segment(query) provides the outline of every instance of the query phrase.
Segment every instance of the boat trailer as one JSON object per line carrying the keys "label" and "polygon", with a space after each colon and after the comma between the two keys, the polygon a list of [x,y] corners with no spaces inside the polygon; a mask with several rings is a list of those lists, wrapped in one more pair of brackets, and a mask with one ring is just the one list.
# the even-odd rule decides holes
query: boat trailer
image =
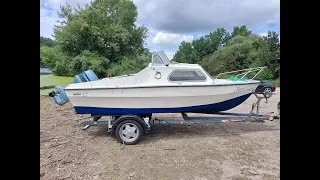
{"label": "boat trailer", "polygon": [[221,112],[210,116],[194,117],[195,116],[189,117],[186,113],[182,113],[182,120],[170,120],[152,119],[152,115],[133,115],[131,114],[123,115],[105,116],[107,120],[100,120],[103,116],[93,116],[76,119],[76,121],[79,121],[91,118],[91,120],[82,121],[82,124],[85,126],[81,129],[85,130],[92,126],[107,125],[108,132],[112,134],[115,133],[117,140],[121,143],[131,145],[136,144],[142,136],[148,132],[154,124],[186,124],[189,126],[192,124],[213,124],[231,122],[253,122],[264,123],[266,119],[271,121],[275,119],[280,119],[280,115],[276,116],[268,114],[264,115],[259,115],[260,104],[262,99],[265,99],[265,103],[268,103],[268,98],[270,98],[272,94],[265,94],[259,96],[258,94],[254,92],[255,97],[258,98],[256,102],[252,104],[252,108],[249,114],[233,113]]}

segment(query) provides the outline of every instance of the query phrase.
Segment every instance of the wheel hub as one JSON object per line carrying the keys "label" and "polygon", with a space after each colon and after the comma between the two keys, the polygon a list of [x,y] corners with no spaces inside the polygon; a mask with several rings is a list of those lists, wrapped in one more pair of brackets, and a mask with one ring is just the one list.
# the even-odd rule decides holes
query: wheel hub
{"label": "wheel hub", "polygon": [[123,141],[130,142],[135,141],[139,134],[139,130],[135,124],[131,123],[125,123],[127,124],[123,124],[120,129],[120,136]]}

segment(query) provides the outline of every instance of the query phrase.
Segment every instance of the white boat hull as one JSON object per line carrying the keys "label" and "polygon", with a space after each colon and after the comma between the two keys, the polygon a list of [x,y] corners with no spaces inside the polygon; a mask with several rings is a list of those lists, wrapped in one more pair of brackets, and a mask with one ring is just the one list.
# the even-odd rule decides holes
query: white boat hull
{"label": "white boat hull", "polygon": [[248,98],[258,85],[258,83],[244,83],[240,84],[216,85],[184,86],[169,86],[122,88],[113,88],[107,89],[103,88],[81,89],[77,90],[73,89],[64,89],[70,101],[73,105],[76,113],[81,114],[106,115],[137,114],[168,113],[188,112],[211,113],[216,113],[220,111],[224,111],[236,107]]}

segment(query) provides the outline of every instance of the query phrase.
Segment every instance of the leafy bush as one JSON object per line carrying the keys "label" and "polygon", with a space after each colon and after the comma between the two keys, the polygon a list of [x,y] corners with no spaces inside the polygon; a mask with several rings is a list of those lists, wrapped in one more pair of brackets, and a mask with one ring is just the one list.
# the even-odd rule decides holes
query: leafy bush
{"label": "leafy bush", "polygon": [[108,76],[116,76],[120,75],[133,74],[138,72],[147,66],[148,66],[148,63],[151,62],[151,57],[148,55],[144,54],[140,56],[135,56],[123,57],[119,62],[111,64],[109,69],[108,70]]}
{"label": "leafy bush", "polygon": [[104,77],[107,73],[106,74],[108,67],[109,61],[106,57],[100,56],[96,53],[95,53],[85,50],[80,54],[72,59],[70,63],[69,64],[70,74],[74,74],[72,75],[78,74],[82,72],[90,69],[93,70],[98,77]]}
{"label": "leafy bush", "polygon": [[70,61],[70,56],[62,52],[61,47],[57,45],[57,46],[52,47],[42,46],[40,49],[40,55],[42,59],[42,62],[45,66],[46,67],[52,70],[54,74],[59,75],[71,75],[71,74],[68,67],[68,61]]}
{"label": "leafy bush", "polygon": [[[216,75],[221,72],[231,71],[245,69],[251,67],[267,66],[269,69],[267,72],[263,72],[263,76],[267,78],[271,77],[276,78],[280,77],[280,65],[268,66],[268,62],[272,59],[280,57],[280,41],[279,36],[276,32],[268,31],[267,37],[264,37],[254,34],[244,26],[239,27],[235,26],[231,35],[224,29],[219,28],[214,32],[194,40],[191,42],[182,42],[178,50],[174,56],[173,60],[178,62],[197,63],[201,65],[212,75]],[[270,73],[272,70],[272,76]]]}
{"label": "leafy bush", "polygon": [[273,73],[269,68],[265,68],[265,70],[264,68],[258,76],[260,78],[266,80],[272,80],[274,78]]}

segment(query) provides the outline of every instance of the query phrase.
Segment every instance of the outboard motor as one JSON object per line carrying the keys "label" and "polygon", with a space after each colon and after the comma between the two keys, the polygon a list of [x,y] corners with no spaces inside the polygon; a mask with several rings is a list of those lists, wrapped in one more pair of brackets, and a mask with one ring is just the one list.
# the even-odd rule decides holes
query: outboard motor
{"label": "outboard motor", "polygon": [[86,70],[88,71],[83,72],[78,75],[76,75],[74,80],[73,83],[77,83],[86,82],[98,80],[98,78],[95,73],[91,70]]}
{"label": "outboard motor", "polygon": [[[69,100],[65,92],[63,87],[59,86],[55,86],[56,90],[57,91],[50,92],[49,95],[51,97],[51,101],[61,106],[67,103]],[[73,83],[79,83],[93,81],[98,80],[98,78],[95,73],[91,70],[86,70],[88,71],[83,72],[78,75],[76,75],[74,80]]]}
{"label": "outboard motor", "polygon": [[52,96],[51,101],[61,106],[68,102],[69,100],[65,92],[63,87],[59,86],[55,86],[56,90],[57,91],[50,92],[49,95],[51,98]]}

